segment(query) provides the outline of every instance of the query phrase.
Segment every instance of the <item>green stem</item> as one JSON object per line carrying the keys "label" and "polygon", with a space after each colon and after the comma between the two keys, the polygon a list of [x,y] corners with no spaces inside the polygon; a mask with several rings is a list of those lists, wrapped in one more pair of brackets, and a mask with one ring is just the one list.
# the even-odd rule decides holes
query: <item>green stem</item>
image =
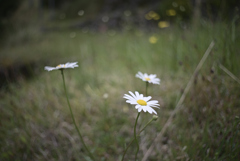
{"label": "green stem", "polygon": [[136,127],[138,119],[140,115],[140,113],[139,111],[135,122],[134,129],[134,133],[135,141],[137,145],[137,149],[135,155],[135,161],[136,161],[138,152],[139,150],[139,146],[136,133]]}
{"label": "green stem", "polygon": [[147,98],[147,94],[148,84],[149,84],[147,80],[146,83],[146,96]]}
{"label": "green stem", "polygon": [[[123,154],[122,160],[120,161],[123,161],[126,153],[128,149],[135,139],[135,137],[133,138],[132,139],[129,144],[125,150]],[[142,129],[138,132],[137,136],[139,136],[142,131],[155,119],[153,118],[142,128],[144,129]]]}
{"label": "green stem", "polygon": [[[136,161],[138,152],[139,150],[139,146],[138,142],[137,137],[150,123],[154,120],[153,118],[144,126],[142,130],[139,131],[138,135],[136,135],[136,126],[138,118],[139,118],[140,112],[139,112],[136,119],[134,129],[134,139],[132,139],[130,143],[125,150],[123,154],[122,161],[123,161],[126,153],[128,149],[133,142],[135,139],[135,141],[137,145],[137,150],[135,154],[135,161]],[[146,89],[145,93],[146,91],[146,97],[147,95],[148,84],[149,84],[147,80],[146,82]]]}
{"label": "green stem", "polygon": [[67,100],[68,105],[70,110],[72,119],[74,124],[79,136],[82,143],[84,147],[87,151],[88,152],[91,159],[95,161],[95,160],[92,154],[88,149],[83,139],[79,129],[76,124],[75,118],[74,118],[71,106],[69,100],[68,95],[66,89],[65,80],[64,76],[63,69],[61,69],[61,72],[63,80],[64,89]]}
{"label": "green stem", "polygon": [[151,123],[154,119],[153,117],[143,128],[143,129],[139,131],[138,135]]}

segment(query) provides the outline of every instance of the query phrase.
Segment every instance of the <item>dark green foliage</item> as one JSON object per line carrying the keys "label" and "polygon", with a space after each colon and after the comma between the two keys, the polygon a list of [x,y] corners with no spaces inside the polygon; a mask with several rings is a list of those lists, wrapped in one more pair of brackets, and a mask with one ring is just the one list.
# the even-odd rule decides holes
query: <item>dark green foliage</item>
{"label": "dark green foliage", "polygon": [[202,1],[201,7],[202,13],[203,16],[208,18],[212,20],[227,20],[231,19],[238,14],[239,14],[240,5],[240,1],[236,0],[210,0],[206,1]]}
{"label": "dark green foliage", "polygon": [[19,6],[21,3],[21,1],[19,0],[0,0],[0,20],[4,19],[2,18],[7,18],[13,14]]}
{"label": "dark green foliage", "polygon": [[3,35],[6,27],[7,21],[8,18],[12,15],[13,15],[20,5],[21,4],[21,0],[0,0],[0,37],[1,39]]}

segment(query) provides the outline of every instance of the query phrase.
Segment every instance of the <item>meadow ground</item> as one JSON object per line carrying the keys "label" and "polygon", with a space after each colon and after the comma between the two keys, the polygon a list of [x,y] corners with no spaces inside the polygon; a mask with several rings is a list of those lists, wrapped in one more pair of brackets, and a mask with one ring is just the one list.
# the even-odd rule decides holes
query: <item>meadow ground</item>
{"label": "meadow ground", "polygon": [[[201,27],[194,29],[182,29],[174,26],[164,29],[148,32],[137,29],[133,29],[129,31],[118,31],[112,30],[102,33],[94,32],[90,30],[82,30],[72,29],[60,31],[42,32],[39,28],[23,29],[17,32],[4,41],[0,51],[1,69],[12,68],[17,73],[20,64],[28,64],[31,71],[31,76],[27,78],[20,74],[16,75],[15,81],[2,86],[0,92],[0,159],[5,160],[90,160],[80,141],[71,119],[70,113],[64,93],[60,71],[54,71],[50,72],[44,71],[44,66],[55,66],[61,63],[72,62],[78,62],[79,68],[65,70],[66,84],[75,118],[87,145],[97,159],[110,161],[121,160],[124,149],[133,137],[133,126],[138,112],[133,106],[126,103],[123,95],[131,91],[145,92],[145,83],[134,76],[138,71],[155,74],[162,80],[160,85],[149,84],[148,92],[154,100],[158,100],[161,108],[156,110],[158,114],[158,120],[150,124],[140,135],[140,150],[138,155],[139,161],[143,157],[150,145],[155,144],[148,161],[168,160],[240,160],[240,154],[240,98],[240,84],[220,68],[220,63],[239,78],[240,57],[239,42],[239,28],[235,24],[202,22]],[[214,41],[215,45],[201,68],[194,78],[194,82],[167,130],[158,142],[151,143],[159,133],[174,109],[196,67],[212,41]],[[153,117],[148,113],[142,113],[137,126],[138,131]],[[136,147],[133,143],[124,160],[133,160]],[[148,40],[155,37],[154,43]]]}

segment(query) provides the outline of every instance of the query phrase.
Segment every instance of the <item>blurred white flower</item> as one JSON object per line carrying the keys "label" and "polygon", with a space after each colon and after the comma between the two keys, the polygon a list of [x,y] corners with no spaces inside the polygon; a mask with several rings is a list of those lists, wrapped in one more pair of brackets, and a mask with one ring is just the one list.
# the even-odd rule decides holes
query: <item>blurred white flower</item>
{"label": "blurred white flower", "polygon": [[156,84],[160,84],[160,79],[158,78],[156,78],[156,74],[151,74],[149,75],[145,73],[144,74],[140,72],[139,71],[136,75],[136,77],[137,77],[143,80],[144,81],[146,81],[150,83]]}
{"label": "blurred white flower", "polygon": [[103,22],[108,22],[109,21],[109,17],[107,16],[103,16],[102,19]]}
{"label": "blurred white flower", "polygon": [[78,62],[69,63],[69,62],[65,64],[59,64],[58,66],[54,67],[45,66],[45,68],[44,69],[48,71],[56,70],[68,68],[74,68],[79,66],[77,64]]}
{"label": "blurred white flower", "polygon": [[132,104],[132,105],[136,105],[135,108],[139,111],[137,112],[141,112],[143,110],[145,112],[149,112],[150,114],[154,113],[157,114],[157,112],[151,107],[160,108],[157,106],[161,106],[157,103],[159,102],[155,100],[148,101],[152,98],[151,96],[145,97],[144,98],[143,94],[139,94],[136,90],[135,93],[135,94],[130,91],[128,92],[132,95],[125,94],[123,98],[127,99],[126,102]]}
{"label": "blurred white flower", "polygon": [[131,15],[131,11],[129,10],[125,10],[124,13],[124,15],[128,17],[129,16]]}
{"label": "blurred white flower", "polygon": [[69,38],[75,38],[76,36],[76,32],[71,32],[69,36],[71,37]]}
{"label": "blurred white flower", "polygon": [[79,16],[83,16],[84,14],[84,10],[80,10],[78,13]]}
{"label": "blurred white flower", "polygon": [[104,99],[107,99],[109,95],[107,94],[109,93],[104,93],[103,96]]}

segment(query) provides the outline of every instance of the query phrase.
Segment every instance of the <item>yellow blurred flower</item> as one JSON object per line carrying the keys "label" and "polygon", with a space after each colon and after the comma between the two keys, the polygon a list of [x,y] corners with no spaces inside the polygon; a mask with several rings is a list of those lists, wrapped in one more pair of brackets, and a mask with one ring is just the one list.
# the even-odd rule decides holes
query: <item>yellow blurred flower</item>
{"label": "yellow blurred flower", "polygon": [[149,42],[153,44],[155,44],[157,42],[157,38],[155,36],[151,36],[149,39]]}
{"label": "yellow blurred flower", "polygon": [[158,24],[159,28],[165,28],[170,26],[169,22],[165,21],[160,21]]}
{"label": "yellow blurred flower", "polygon": [[154,17],[152,18],[155,20],[159,20],[160,18],[160,16],[158,14]]}
{"label": "yellow blurred flower", "polygon": [[147,14],[146,13],[145,17],[147,20],[151,20],[152,18]]}
{"label": "yellow blurred flower", "polygon": [[171,10],[167,10],[166,12],[168,16],[175,16],[176,15],[176,11],[173,9],[169,9]]}
{"label": "yellow blurred flower", "polygon": [[153,18],[154,17],[158,14],[157,13],[153,11],[150,11],[148,14],[149,16]]}
{"label": "yellow blurred flower", "polygon": [[157,13],[153,11],[148,12],[145,16],[145,18],[148,20],[154,19],[155,20],[159,20],[160,19],[160,15]]}

